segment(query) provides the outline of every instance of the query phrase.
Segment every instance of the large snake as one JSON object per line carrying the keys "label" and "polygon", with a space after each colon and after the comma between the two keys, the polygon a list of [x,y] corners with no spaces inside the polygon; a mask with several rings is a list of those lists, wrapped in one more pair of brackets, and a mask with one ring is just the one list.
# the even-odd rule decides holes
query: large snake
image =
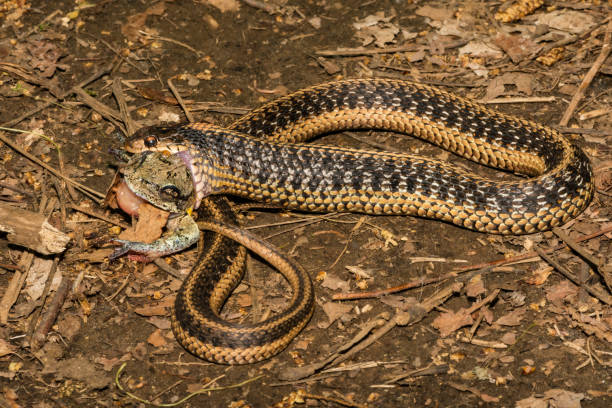
{"label": "large snake", "polygon": [[[432,87],[411,82],[377,79],[357,79],[334,82],[301,90],[251,111],[226,129],[201,123],[141,129],[125,146],[128,151],[145,155],[150,151],[165,152],[184,164],[193,180],[196,208],[210,195],[234,195],[298,210],[322,212],[334,211],[412,215],[438,219],[478,231],[505,234],[521,234],[542,231],[561,225],[584,210],[592,198],[593,186],[590,163],[582,150],[551,128],[489,109],[485,106]],[[218,313],[230,291],[228,282],[221,279],[206,284],[205,268],[214,268],[213,275],[231,276],[232,285],[238,279],[228,265],[201,267],[201,261],[194,269],[177,298],[173,329],[180,342],[193,353],[209,360],[226,363],[253,362],[280,351],[308,320],[312,305],[306,301],[301,312],[291,308],[272,319],[244,330],[238,326],[218,326]],[[351,129],[375,129],[411,134],[473,161],[530,177],[507,181],[493,180],[476,175],[444,162],[412,155],[307,144],[303,143],[321,134]],[[130,188],[153,203],[172,202],[180,193],[156,184],[145,194],[146,177],[131,183]],[[213,256],[223,258],[223,252],[210,243],[200,260]],[[221,217],[215,200],[202,205],[210,215]],[[122,250],[142,251],[132,243],[124,243]],[[294,322],[293,330],[279,322]],[[303,292],[303,288],[294,286],[294,291]],[[222,340],[221,332],[232,340]],[[295,315],[304,319],[296,323]]]}

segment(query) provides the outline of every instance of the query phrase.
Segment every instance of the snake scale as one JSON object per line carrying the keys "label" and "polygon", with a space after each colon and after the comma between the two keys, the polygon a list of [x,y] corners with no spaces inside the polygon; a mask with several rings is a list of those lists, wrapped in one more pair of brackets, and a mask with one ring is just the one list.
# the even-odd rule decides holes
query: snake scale
{"label": "snake scale", "polygon": [[[584,152],[552,128],[492,110],[485,106],[434,87],[406,81],[379,79],[353,79],[333,82],[304,89],[269,103],[248,113],[226,129],[199,122],[166,127],[142,128],[126,145],[126,151],[139,154],[152,151],[169,153],[179,158],[189,171],[195,188],[195,207],[201,206],[209,216],[223,218],[232,212],[220,201],[204,200],[211,195],[233,195],[303,211],[412,215],[442,220],[476,231],[504,234],[522,234],[544,231],[567,222],[586,208],[593,194],[592,169]],[[213,336],[209,329],[216,326],[220,307],[241,275],[242,257],[228,255],[230,249],[215,244],[221,236],[214,234],[187,281],[197,282],[197,290],[178,292],[173,328],[179,342],[196,355],[212,361],[224,363],[250,363],[273,355],[284,348],[306,323],[311,314],[311,301],[300,305],[304,310],[288,309],[269,321],[247,328],[253,337],[243,336],[239,325],[225,326]],[[508,181],[492,180],[469,172],[446,162],[414,155],[309,144],[305,142],[326,133],[362,129],[382,130],[413,135],[472,161],[525,176]],[[226,278],[207,283],[202,261]],[[218,257],[220,266],[207,261],[207,257]],[[233,340],[222,340],[218,332]],[[222,262],[229,257],[239,261]],[[230,233],[217,228],[216,233]],[[295,292],[304,288],[293,286]]]}

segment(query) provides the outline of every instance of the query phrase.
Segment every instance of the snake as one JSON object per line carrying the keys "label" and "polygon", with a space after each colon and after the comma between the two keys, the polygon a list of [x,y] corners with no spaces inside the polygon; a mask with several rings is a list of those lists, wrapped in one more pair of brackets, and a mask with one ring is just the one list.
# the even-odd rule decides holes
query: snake
{"label": "snake", "polygon": [[[135,154],[162,153],[175,157],[183,163],[193,182],[196,208],[203,208],[206,216],[224,219],[231,211],[224,202],[210,197],[237,196],[294,210],[313,212],[355,212],[368,214],[409,215],[440,220],[479,232],[514,235],[542,232],[561,225],[580,214],[588,205],[594,192],[591,164],[584,152],[553,128],[491,109],[487,106],[428,85],[410,81],[368,78],[336,81],[303,89],[256,108],[225,128],[206,123],[189,123],[140,129],[124,146],[127,151]],[[303,302],[295,309],[294,304],[271,320],[245,328],[218,324],[218,311],[236,283],[243,260],[236,253],[239,244],[218,244],[223,228],[215,228],[208,243],[177,297],[173,325],[175,336],[186,349],[199,357],[216,362],[234,364],[255,362],[281,351],[307,322],[312,313],[310,300]],[[500,180],[484,177],[442,160],[408,154],[306,143],[319,135],[347,130],[380,130],[411,135],[474,162],[519,175],[510,180]],[[207,281],[206,268],[213,269],[213,276],[227,276]],[[231,230],[232,238],[241,238],[238,230]],[[294,286],[294,292],[307,293],[303,287]],[[157,197],[153,201],[173,201]],[[140,189],[138,182],[131,189]]]}

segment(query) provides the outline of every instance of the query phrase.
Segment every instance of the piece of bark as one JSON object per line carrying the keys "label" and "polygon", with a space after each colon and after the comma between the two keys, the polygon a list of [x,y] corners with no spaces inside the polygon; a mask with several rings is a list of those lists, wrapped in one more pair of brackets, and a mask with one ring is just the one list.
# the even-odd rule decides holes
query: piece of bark
{"label": "piece of bark", "polygon": [[26,247],[38,253],[45,255],[60,253],[64,251],[68,242],[70,241],[70,237],[54,227],[47,221],[46,217],[38,213],[25,210],[0,202],[0,231],[8,232],[7,237],[8,241],[13,244]]}

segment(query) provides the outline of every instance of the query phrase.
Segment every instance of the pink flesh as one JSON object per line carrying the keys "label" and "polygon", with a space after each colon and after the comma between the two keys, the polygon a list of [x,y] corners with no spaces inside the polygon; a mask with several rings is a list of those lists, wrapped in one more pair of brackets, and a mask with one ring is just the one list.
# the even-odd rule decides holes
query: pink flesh
{"label": "pink flesh", "polygon": [[122,181],[117,189],[116,194],[117,203],[122,210],[128,214],[133,216],[137,216],[140,205],[146,202],[146,201],[137,196],[130,190],[125,181]]}

